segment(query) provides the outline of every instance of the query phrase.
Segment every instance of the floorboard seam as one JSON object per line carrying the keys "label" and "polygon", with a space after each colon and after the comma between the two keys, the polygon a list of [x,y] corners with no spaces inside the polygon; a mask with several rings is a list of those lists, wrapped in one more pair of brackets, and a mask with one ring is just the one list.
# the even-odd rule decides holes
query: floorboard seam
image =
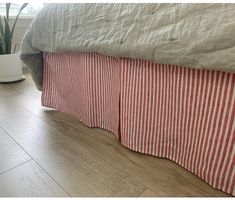
{"label": "floorboard seam", "polygon": [[12,137],[10,133],[7,133],[9,132],[5,130],[4,127],[0,127],[0,129],[6,133],[18,146],[19,144],[20,149],[21,148],[32,160],[33,158],[21,145]]}
{"label": "floorboard seam", "polygon": [[[1,128],[3,132],[4,131],[16,144],[20,146],[20,147],[31,159],[23,163],[24,164],[32,160],[48,175],[64,192],[70,197],[72,196],[57,182],[44,168],[30,155],[17,141],[2,127],[0,127],[0,130]],[[4,172],[4,173],[13,169],[21,165],[23,164],[21,164],[19,165]],[[0,175],[2,174],[1,172]]]}
{"label": "floorboard seam", "polygon": [[0,176],[10,171],[15,169],[16,168],[25,164],[33,160],[31,157],[30,159],[26,161],[11,168],[7,170],[0,173]]}
{"label": "floorboard seam", "polygon": [[33,159],[41,168],[56,184],[70,197],[72,197],[72,195],[71,195],[65,190],[63,186],[61,186],[53,176],[43,167],[33,158]]}

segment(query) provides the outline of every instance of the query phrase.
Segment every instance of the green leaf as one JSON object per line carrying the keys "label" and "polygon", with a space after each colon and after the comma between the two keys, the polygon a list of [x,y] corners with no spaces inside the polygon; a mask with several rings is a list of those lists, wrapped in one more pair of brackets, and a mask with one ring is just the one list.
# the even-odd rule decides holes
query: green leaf
{"label": "green leaf", "polygon": [[9,20],[9,14],[11,3],[6,3],[6,18],[8,22]]}
{"label": "green leaf", "polygon": [[4,33],[2,21],[1,14],[0,16],[0,32],[2,35],[3,38]]}
{"label": "green leaf", "polygon": [[[29,3],[24,3],[21,7],[13,23],[12,28],[10,28],[9,23],[9,16],[11,5],[11,3],[6,3],[6,16],[3,21],[0,15],[0,54],[10,54],[11,52],[11,48],[12,40],[16,24],[18,20],[19,16],[21,12],[28,4]],[[3,22],[4,20],[4,25],[3,27]]]}
{"label": "green leaf", "polygon": [[17,15],[14,21],[11,32],[11,39],[13,36],[16,24],[18,20],[19,16],[21,12],[28,4],[29,3],[24,3],[21,7],[18,14]]}
{"label": "green leaf", "polygon": [[5,32],[4,39],[6,51],[6,54],[10,54],[11,52],[11,33],[9,24],[6,18],[7,17],[4,17],[5,27]]}
{"label": "green leaf", "polygon": [[4,36],[4,32],[3,28],[2,19],[0,15],[0,54],[5,54],[5,47]]}
{"label": "green leaf", "polygon": [[0,43],[1,45],[4,41],[3,35],[0,33]]}
{"label": "green leaf", "polygon": [[5,54],[5,47],[4,38],[2,34],[0,32],[0,54]]}

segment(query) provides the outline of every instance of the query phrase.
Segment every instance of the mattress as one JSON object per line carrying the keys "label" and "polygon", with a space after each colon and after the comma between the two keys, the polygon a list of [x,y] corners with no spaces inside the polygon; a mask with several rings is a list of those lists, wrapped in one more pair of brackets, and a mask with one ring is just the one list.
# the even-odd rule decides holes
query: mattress
{"label": "mattress", "polygon": [[116,58],[96,53],[88,53],[68,52],[66,53],[43,53],[44,59],[42,105],[73,115],[90,127],[100,127],[112,131],[124,146],[134,151],[169,159],[175,162],[204,180],[213,187],[235,196],[235,73],[201,69],[192,69],[191,67],[156,63],[140,59],[122,58]]}

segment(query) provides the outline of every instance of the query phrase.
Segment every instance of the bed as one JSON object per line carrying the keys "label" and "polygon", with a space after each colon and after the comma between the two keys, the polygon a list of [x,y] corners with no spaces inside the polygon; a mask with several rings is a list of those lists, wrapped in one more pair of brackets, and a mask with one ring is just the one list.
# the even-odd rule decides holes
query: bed
{"label": "bed", "polygon": [[89,127],[98,127],[106,129],[114,133],[122,144],[131,150],[151,155],[170,159],[201,178],[213,187],[235,196],[235,55],[235,19],[235,4],[49,4],[42,9],[32,22],[24,37],[21,49],[21,58],[28,66],[38,89],[42,91],[42,105],[53,108],[75,116]]}

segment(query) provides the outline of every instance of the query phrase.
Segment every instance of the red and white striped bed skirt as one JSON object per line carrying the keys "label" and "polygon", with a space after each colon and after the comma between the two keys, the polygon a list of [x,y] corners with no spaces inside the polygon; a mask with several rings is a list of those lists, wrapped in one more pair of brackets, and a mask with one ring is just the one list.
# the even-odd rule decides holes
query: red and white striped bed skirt
{"label": "red and white striped bed skirt", "polygon": [[235,74],[215,71],[193,69],[174,65],[163,65],[137,59],[120,58],[119,59],[94,53],[44,53],[44,77],[43,82],[42,105],[53,108],[74,115],[87,125],[91,127],[100,127],[112,131],[119,139],[122,144],[131,150],[169,159],[177,163],[196,175],[214,187],[235,196]]}

